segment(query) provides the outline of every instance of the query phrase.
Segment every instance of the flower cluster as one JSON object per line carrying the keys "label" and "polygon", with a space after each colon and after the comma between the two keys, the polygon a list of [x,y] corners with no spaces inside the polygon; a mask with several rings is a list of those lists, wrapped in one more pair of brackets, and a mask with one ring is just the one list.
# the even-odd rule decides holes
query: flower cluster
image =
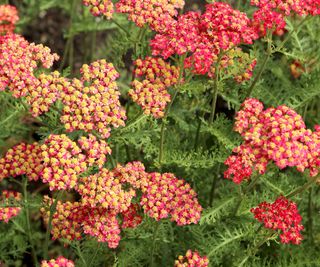
{"label": "flower cluster", "polygon": [[274,203],[269,203],[263,202],[259,204],[257,208],[252,208],[251,211],[254,215],[255,219],[264,224],[265,227],[270,229],[277,230],[281,230],[280,238],[282,243],[287,243],[300,244],[302,239],[300,231],[304,229],[303,225],[300,224],[302,219],[298,211],[296,203],[293,202],[287,199],[283,196],[279,196]]}
{"label": "flower cluster", "polygon": [[30,43],[21,36],[14,34],[8,34],[4,36],[0,36],[0,91],[6,90],[6,86],[11,91],[14,97],[22,97],[27,95],[31,95],[33,91],[29,91],[30,88],[37,88],[39,84],[38,79],[34,76],[34,71],[37,70],[39,65],[41,65],[45,68],[50,68],[54,61],[58,59],[57,54],[52,54],[49,48],[42,45],[35,45],[34,43]]}
{"label": "flower cluster", "polygon": [[41,263],[41,267],[74,267],[75,265],[73,261],[67,259],[62,256],[60,256],[56,259],[52,259],[48,261],[44,260]]}
{"label": "flower cluster", "polygon": [[[57,204],[56,211],[53,216],[52,221],[52,231],[53,239],[64,238],[69,240],[73,240],[75,239],[80,240],[82,236],[82,232],[91,236],[96,237],[99,242],[107,242],[110,248],[114,248],[118,246],[120,239],[120,227],[115,212],[101,207],[91,207],[79,202],[64,202],[58,201]],[[52,205],[53,200],[46,197],[45,201],[48,206],[47,208],[41,208],[41,212],[46,223],[48,221],[50,213],[49,205]]]}
{"label": "flower cluster", "polygon": [[[119,165],[113,170],[102,169],[96,174],[85,177],[80,177],[79,182],[75,189],[77,190],[81,197],[78,202],[64,202],[58,201],[56,211],[53,216],[52,225],[52,234],[54,239],[61,238],[65,238],[70,240],[77,239],[81,239],[83,233],[96,237],[99,242],[108,242],[109,247],[113,248],[117,247],[120,240],[120,228],[130,228],[135,227],[143,221],[139,211],[141,206],[145,213],[158,220],[171,216],[171,220],[177,222],[178,225],[185,225],[198,222],[202,208],[199,204],[196,198],[196,193],[191,189],[190,185],[181,180],[177,179],[173,174],[147,173],[141,162],[132,162],[123,166]],[[48,223],[49,213],[49,206],[53,204],[53,200],[46,197],[44,201],[46,205],[41,210],[45,222]],[[136,190],[139,190],[142,194],[139,204],[134,204],[133,199],[136,195]],[[122,220],[121,225],[119,221],[120,217]]]}
{"label": "flower cluster", "polygon": [[43,167],[41,163],[42,159],[39,156],[42,151],[38,143],[29,144],[21,143],[8,150],[5,156],[0,159],[0,181],[5,178],[9,176],[16,177],[22,175],[26,175],[29,180],[33,180],[35,181],[39,179],[41,174],[43,170]]}
{"label": "flower cluster", "polygon": [[148,176],[148,187],[142,190],[143,195],[140,203],[144,210],[149,216],[158,220],[171,216],[171,220],[176,222],[179,225],[184,225],[198,222],[200,218],[202,209],[196,198],[196,194],[191,187],[182,180],[177,179],[173,174],[169,173],[159,174],[161,173],[150,173]]}
{"label": "flower cluster", "polygon": [[119,99],[120,92],[118,90],[115,80],[119,77],[119,73],[115,69],[111,63],[108,63],[104,60],[99,60],[87,65],[83,65],[80,71],[82,75],[81,80],[73,79],[70,85],[63,87],[63,91],[61,94],[62,101],[64,105],[63,112],[61,120],[65,125],[66,130],[69,132],[76,130],[83,130],[87,132],[97,131],[105,138],[109,137],[111,129],[110,126],[117,127],[125,125],[124,121],[126,118],[125,111],[121,106]]}
{"label": "flower cluster", "polygon": [[286,25],[285,18],[291,15],[291,13],[295,13],[301,16],[308,15],[320,15],[320,2],[311,0],[297,0],[293,1],[289,0],[251,0],[251,5],[257,6],[258,10],[254,12],[253,17],[253,24],[257,31],[261,36],[265,35],[268,29],[273,30],[277,34],[281,35]]}
{"label": "flower cluster", "polygon": [[155,56],[161,55],[162,57],[167,58],[174,54],[183,55],[181,54],[192,53],[189,57],[185,59],[185,67],[193,69],[194,73],[203,75],[207,73],[212,76],[212,68],[217,61],[218,55],[229,49],[242,43],[252,44],[253,40],[259,38],[255,31],[251,26],[251,21],[245,14],[232,8],[228,3],[215,2],[210,4],[206,5],[206,11],[202,14],[195,12],[189,12],[178,17],[165,32],[157,34],[151,42],[152,53]]}
{"label": "flower cluster", "polygon": [[263,111],[263,104],[255,99],[247,99],[242,105],[241,109],[236,116],[235,130],[241,134],[244,140],[243,144],[233,150],[235,154],[230,156],[224,163],[229,167],[224,174],[226,178],[231,179],[236,183],[241,183],[242,180],[250,177],[253,168],[261,174],[265,173],[268,162],[272,161],[281,169],[288,167],[296,167],[298,171],[303,172],[307,167],[310,171],[310,175],[314,176],[318,173],[320,151],[320,127],[316,125],[314,133],[306,127],[301,116],[288,107],[283,105],[276,108],[269,108]]}
{"label": "flower cluster", "polygon": [[106,17],[107,19],[111,19],[114,12],[114,5],[111,0],[83,0],[83,4],[90,7],[90,11],[94,16],[98,16],[102,15]]}
{"label": "flower cluster", "polygon": [[139,59],[135,61],[136,70],[134,71],[135,77],[144,76],[144,81],[134,80],[132,83],[134,89],[130,89],[129,92],[130,97],[139,105],[143,108],[145,114],[152,114],[155,118],[159,118],[164,116],[164,111],[168,102],[170,102],[171,97],[166,88],[178,83],[179,75],[179,69],[165,62],[163,59],[159,58],[146,57],[144,60]]}
{"label": "flower cluster", "polygon": [[137,26],[142,27],[146,25],[144,24],[149,24],[151,29],[160,32],[165,31],[170,24],[174,23],[174,19],[178,14],[177,9],[182,9],[184,5],[184,0],[161,0],[157,1],[151,0],[121,0],[116,4],[117,12],[124,13],[128,14],[129,19],[134,22]]}
{"label": "flower cluster", "polygon": [[0,207],[0,221],[3,221],[7,223],[11,218],[17,216],[19,213],[21,209],[20,207],[17,207],[15,203],[12,203],[13,201],[16,202],[21,200],[21,195],[19,192],[3,190],[1,195],[0,198],[0,204],[5,207]]}
{"label": "flower cluster", "polygon": [[43,168],[42,178],[43,182],[48,183],[51,190],[72,189],[77,185],[78,175],[83,172],[87,169],[86,158],[76,143],[71,140],[65,135],[50,135],[45,141],[41,148],[42,151],[41,156],[43,160],[44,170]]}
{"label": "flower cluster", "polygon": [[13,30],[14,32],[16,22],[19,20],[18,12],[15,6],[7,5],[0,5],[0,35],[9,33],[13,33]]}
{"label": "flower cluster", "polygon": [[81,196],[81,200],[84,205],[88,205],[92,207],[101,206],[104,208],[116,211],[118,213],[127,210],[131,203],[132,199],[135,195],[135,190],[131,189],[127,191],[122,189],[122,185],[117,177],[115,177],[113,172],[112,172],[107,169],[102,169],[101,171],[93,175],[81,178],[80,179],[77,189]]}
{"label": "flower cluster", "polygon": [[209,266],[209,261],[207,257],[206,256],[202,257],[200,255],[197,251],[188,250],[185,256],[180,255],[176,261],[175,262],[174,266],[177,267],[205,267]]}

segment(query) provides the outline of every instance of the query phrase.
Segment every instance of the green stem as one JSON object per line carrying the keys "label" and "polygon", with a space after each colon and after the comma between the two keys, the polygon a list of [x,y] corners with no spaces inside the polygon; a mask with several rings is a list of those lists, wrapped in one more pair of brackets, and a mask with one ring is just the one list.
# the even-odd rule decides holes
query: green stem
{"label": "green stem", "polygon": [[292,198],[292,197],[301,193],[307,189],[311,186],[320,178],[320,174],[317,175],[313,177],[306,183],[300,187],[297,188],[288,194],[287,193],[286,198]]}
{"label": "green stem", "polygon": [[309,189],[308,202],[308,209],[307,213],[308,221],[308,235],[310,240],[312,244],[314,243],[313,232],[313,216],[312,211],[313,211],[312,194],[312,188]]}
{"label": "green stem", "polygon": [[211,111],[209,119],[209,125],[212,124],[214,117],[216,109],[216,106],[218,94],[218,85],[220,73],[220,63],[221,59],[224,54],[222,53],[220,53],[218,57],[218,59],[215,65],[215,76],[213,88],[213,96],[211,108]]}
{"label": "green stem", "polygon": [[62,195],[62,191],[60,191],[57,195],[56,199],[54,201],[50,207],[49,212],[49,219],[46,231],[45,239],[44,250],[44,259],[48,259],[48,257],[49,243],[52,226],[52,221],[54,213],[55,213],[58,202],[60,199]]}
{"label": "green stem", "polygon": [[195,138],[194,147],[195,152],[197,152],[199,140],[200,133],[201,127],[202,122],[201,119],[199,119],[197,129]]}
{"label": "green stem", "polygon": [[214,197],[215,190],[216,188],[217,182],[219,178],[220,168],[221,164],[218,164],[218,166],[216,174],[212,182],[211,190],[210,193],[209,202],[209,206],[212,206]]}
{"label": "green stem", "polygon": [[258,180],[261,176],[257,174],[255,177],[247,187],[242,194],[240,198],[237,203],[233,213],[234,217],[235,216],[237,215],[238,211],[239,210],[245,195],[249,192],[250,192],[251,188],[252,190],[256,184]]}
{"label": "green stem", "polygon": [[83,256],[79,242],[77,241],[76,245],[75,246],[77,253],[82,262],[83,262],[84,266],[88,266],[86,261],[85,260]]}
{"label": "green stem", "polygon": [[155,252],[156,238],[159,227],[161,223],[162,222],[156,222],[156,225],[154,229],[152,241],[152,248],[150,258],[150,267],[153,267],[154,265],[154,254]]}
{"label": "green stem", "polygon": [[24,177],[23,186],[24,204],[25,211],[26,215],[27,231],[27,233],[31,248],[31,253],[33,260],[35,266],[39,266],[37,257],[36,252],[34,246],[33,238],[32,237],[33,235],[31,227],[30,218],[29,206],[28,199],[28,193],[27,189],[28,185],[28,178],[26,177]]}
{"label": "green stem", "polygon": [[119,23],[114,19],[111,19],[112,22],[120,29],[125,32],[127,36],[130,36],[131,35],[130,32]]}

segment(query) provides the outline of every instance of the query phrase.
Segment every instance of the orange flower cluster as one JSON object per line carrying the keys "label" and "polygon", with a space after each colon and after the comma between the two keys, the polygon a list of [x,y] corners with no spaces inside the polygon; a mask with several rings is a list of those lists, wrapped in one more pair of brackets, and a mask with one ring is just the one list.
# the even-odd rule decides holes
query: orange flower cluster
{"label": "orange flower cluster", "polygon": [[135,102],[143,108],[145,114],[152,114],[156,118],[160,118],[164,116],[164,111],[168,102],[170,102],[170,95],[166,89],[166,88],[171,86],[177,84],[179,77],[179,69],[171,65],[160,58],[147,57],[143,60],[139,59],[135,61],[136,68],[134,72],[135,76],[144,76],[144,80],[142,82],[138,80],[134,80],[132,84],[134,88],[129,90],[129,94],[132,99]]}
{"label": "orange flower cluster", "polygon": [[106,17],[107,19],[111,19],[114,12],[114,5],[111,0],[83,0],[83,4],[86,6],[90,7],[90,11],[94,16],[98,16],[102,15]]}
{"label": "orange flower cluster", "polygon": [[14,31],[16,22],[19,20],[18,12],[15,6],[7,5],[0,5],[0,35],[8,33],[12,33]]}
{"label": "orange flower cluster", "polygon": [[67,259],[62,256],[60,256],[56,259],[52,259],[48,261],[42,261],[41,263],[41,267],[74,267],[75,265],[73,261]]}
{"label": "orange flower cluster", "polygon": [[175,261],[175,267],[205,267],[209,266],[209,261],[207,257],[206,256],[202,257],[200,255],[197,251],[188,250],[185,256],[180,255],[178,258],[179,259]]}
{"label": "orange flower cluster", "polygon": [[21,209],[22,208],[15,206],[17,205],[10,202],[16,201],[20,201],[21,199],[21,195],[19,192],[4,190],[1,195],[0,198],[0,205],[5,207],[0,207],[0,221],[3,221],[7,223],[13,217],[17,216],[19,213]]}

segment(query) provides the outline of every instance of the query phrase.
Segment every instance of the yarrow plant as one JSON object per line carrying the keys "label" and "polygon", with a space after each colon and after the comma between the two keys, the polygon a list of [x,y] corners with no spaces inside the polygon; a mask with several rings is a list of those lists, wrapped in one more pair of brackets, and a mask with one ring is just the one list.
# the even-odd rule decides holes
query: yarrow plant
{"label": "yarrow plant", "polygon": [[[319,89],[319,25],[320,2],[307,0],[292,1],[274,0],[186,2],[182,0],[118,0],[73,0],[67,3],[59,1],[43,2],[23,1],[15,6],[0,5],[0,248],[0,266],[132,266],[191,266],[317,266],[320,260],[317,253],[320,240],[316,233],[320,230],[317,218],[319,207],[317,200],[320,162]],[[56,33],[63,30],[65,42]]]}

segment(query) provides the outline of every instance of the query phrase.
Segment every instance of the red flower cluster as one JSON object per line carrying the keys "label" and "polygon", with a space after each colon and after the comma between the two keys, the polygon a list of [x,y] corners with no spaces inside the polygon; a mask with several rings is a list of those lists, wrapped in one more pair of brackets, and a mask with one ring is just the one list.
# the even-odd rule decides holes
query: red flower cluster
{"label": "red flower cluster", "polygon": [[62,256],[60,256],[56,259],[52,259],[48,261],[45,261],[45,260],[41,262],[41,267],[74,267],[75,265],[73,261],[67,259]]}
{"label": "red flower cluster", "polygon": [[90,11],[94,16],[98,16],[102,15],[106,17],[107,19],[111,19],[114,12],[114,5],[112,1],[110,0],[83,0],[83,4],[90,7]]}
{"label": "red flower cluster", "polygon": [[282,34],[284,29],[286,25],[285,18],[291,15],[291,13],[295,13],[301,16],[308,15],[320,15],[320,0],[294,0],[296,1],[288,0],[251,0],[251,5],[257,6],[258,10],[254,12],[253,19],[253,24],[260,35],[265,35],[268,28],[272,30],[278,34]]}
{"label": "red flower cluster", "polygon": [[170,95],[167,91],[166,88],[171,86],[177,84],[179,77],[179,69],[165,62],[163,59],[159,58],[146,57],[144,60],[139,59],[135,61],[136,68],[134,72],[135,76],[144,76],[144,80],[141,82],[137,79],[132,82],[134,89],[130,89],[129,92],[130,97],[139,105],[143,108],[145,114],[152,114],[155,118],[159,118],[164,116],[164,111],[168,102],[170,102]]}
{"label": "red flower cluster", "polygon": [[284,105],[276,108],[269,108],[263,111],[263,104],[255,99],[247,99],[242,105],[241,109],[236,116],[235,130],[241,134],[245,142],[233,150],[235,154],[230,156],[224,163],[229,167],[224,174],[225,178],[232,179],[236,183],[241,183],[243,179],[249,178],[252,172],[252,168],[259,171],[260,174],[265,173],[268,162],[273,161],[281,169],[288,167],[296,167],[298,171],[303,172],[307,167],[310,171],[310,175],[315,176],[318,172],[318,168],[320,165],[320,127],[316,125],[314,133],[306,127],[301,116],[291,109]]}
{"label": "red flower cluster", "polygon": [[15,6],[7,5],[0,5],[0,35],[9,33],[13,33],[13,30],[14,32],[16,22],[19,20],[18,12]]}
{"label": "red flower cluster", "polygon": [[161,0],[157,1],[149,0],[120,0],[116,5],[118,12],[123,13],[127,13],[130,20],[134,22],[137,26],[142,27],[149,23],[151,29],[160,32],[165,31],[169,25],[173,23],[175,18],[178,14],[177,9],[182,9],[184,5],[184,0]]}
{"label": "red flower cluster", "polygon": [[209,261],[207,257],[206,256],[202,257],[200,255],[197,251],[188,250],[185,256],[180,255],[178,258],[178,260],[176,260],[174,266],[177,267],[205,267],[209,266]]}
{"label": "red flower cluster", "polygon": [[3,221],[7,223],[13,217],[17,216],[22,208],[16,206],[16,202],[21,200],[21,195],[19,192],[4,190],[1,195],[0,198],[0,204],[5,207],[0,207],[0,221]]}
{"label": "red flower cluster", "polygon": [[282,243],[287,243],[300,244],[302,239],[300,231],[304,229],[303,225],[300,224],[302,219],[298,211],[296,203],[293,202],[287,199],[283,196],[279,196],[274,203],[268,203],[264,202],[260,203],[258,207],[251,209],[255,219],[264,224],[265,227],[270,229],[277,230],[281,230],[280,238]]}
{"label": "red flower cluster", "polygon": [[185,61],[185,67],[190,68],[197,74],[208,74],[213,77],[214,70],[212,68],[216,62],[219,54],[229,49],[242,43],[252,44],[253,40],[259,37],[251,26],[251,20],[243,13],[237,10],[232,9],[230,5],[226,3],[215,2],[211,4],[206,5],[206,11],[202,14],[195,12],[189,12],[180,16],[169,26],[165,32],[157,34],[151,42],[152,52],[155,56],[160,55],[165,58],[167,58],[174,54],[183,55],[181,54],[192,53]]}
{"label": "red flower cluster", "polygon": [[128,228],[134,228],[138,226],[142,221],[143,220],[142,216],[138,213],[139,205],[137,204],[131,204],[127,210],[123,212],[122,213],[122,224],[121,226],[123,229]]}

